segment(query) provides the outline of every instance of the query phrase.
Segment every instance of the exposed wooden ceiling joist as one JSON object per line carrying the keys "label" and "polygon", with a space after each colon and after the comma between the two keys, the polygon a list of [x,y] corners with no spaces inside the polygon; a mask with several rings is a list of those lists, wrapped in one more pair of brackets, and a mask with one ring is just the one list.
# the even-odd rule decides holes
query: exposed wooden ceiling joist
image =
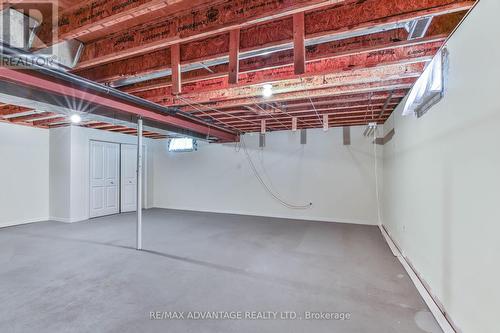
{"label": "exposed wooden ceiling joist", "polygon": [[[283,17],[280,27],[280,34],[284,34],[287,29],[293,33],[293,22],[287,22],[289,15],[334,3],[344,2],[340,0],[323,1],[317,0],[290,0],[285,2],[281,0],[258,0],[254,1],[236,0],[228,1],[231,4],[229,8],[223,3],[169,18],[160,20],[148,26],[141,25],[99,40],[87,44],[78,68],[85,68],[137,55],[149,53],[173,44],[185,43],[192,40],[210,37],[238,28],[242,28],[264,22],[276,20]],[[375,24],[387,24],[408,21],[425,16],[446,14],[469,9],[475,1],[461,0],[367,0],[362,2],[350,2],[343,6],[333,6],[328,9],[306,12],[305,20],[306,38],[317,38],[321,36],[351,32],[364,29]]]}
{"label": "exposed wooden ceiling joist", "polygon": [[[264,120],[268,130],[290,130],[295,120],[300,128],[322,127],[328,121],[328,127],[384,122],[396,108],[422,71],[476,1],[470,0],[318,0],[133,0],[88,0],[77,2],[61,10],[56,41],[77,38],[86,43],[81,59],[74,73],[164,106],[172,106],[206,121],[209,127],[218,126],[219,134],[236,139],[239,132],[259,131]],[[0,116],[17,118],[19,123],[45,127],[68,126],[68,119],[48,114],[53,119],[41,119],[30,113],[8,114],[17,110],[0,107]],[[134,135],[136,130],[120,123],[95,121],[84,123],[87,127]],[[409,36],[408,23],[430,17],[432,23],[417,37]],[[45,25],[41,28],[42,39],[50,35],[52,27]],[[272,96],[263,96],[264,84],[272,84]],[[153,139],[163,135],[148,130],[144,135]],[[155,119],[164,115],[147,113]]]}

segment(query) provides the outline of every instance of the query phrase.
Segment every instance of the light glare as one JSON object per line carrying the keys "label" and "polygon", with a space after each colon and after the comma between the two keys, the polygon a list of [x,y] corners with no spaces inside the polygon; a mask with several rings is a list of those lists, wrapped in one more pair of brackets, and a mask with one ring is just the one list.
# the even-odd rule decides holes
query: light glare
{"label": "light glare", "polygon": [[262,90],[263,97],[268,98],[272,96],[273,94],[273,88],[271,84],[267,84],[263,86],[263,92]]}
{"label": "light glare", "polygon": [[70,119],[71,119],[71,122],[77,124],[81,122],[81,116],[77,114],[73,114]]}

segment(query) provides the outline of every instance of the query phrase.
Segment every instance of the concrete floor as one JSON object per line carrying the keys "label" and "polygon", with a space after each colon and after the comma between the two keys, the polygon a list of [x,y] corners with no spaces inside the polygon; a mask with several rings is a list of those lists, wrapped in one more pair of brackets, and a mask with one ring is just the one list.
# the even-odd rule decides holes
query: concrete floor
{"label": "concrete floor", "polygon": [[[386,333],[441,332],[401,265],[393,256],[376,227],[166,210],[153,209],[144,213],[144,246],[149,251],[140,252],[133,249],[135,241],[135,218],[133,213],[96,219],[86,222],[71,224],[47,222],[0,229],[0,332],[301,332]],[[152,311],[190,311],[241,311],[243,316],[249,311],[276,312],[293,311],[301,320],[149,320]],[[305,311],[350,312],[350,320],[304,320]]]}

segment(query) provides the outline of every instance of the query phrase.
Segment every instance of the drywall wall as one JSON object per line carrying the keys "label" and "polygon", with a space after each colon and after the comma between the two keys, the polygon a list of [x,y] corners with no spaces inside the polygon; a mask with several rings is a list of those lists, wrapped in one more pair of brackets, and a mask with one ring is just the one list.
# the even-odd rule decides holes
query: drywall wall
{"label": "drywall wall", "polygon": [[377,224],[377,212],[375,195],[374,156],[372,140],[363,136],[364,127],[353,127],[351,131],[352,137],[352,145],[344,147],[342,128],[334,128],[325,133],[321,129],[308,131],[308,145],[300,145],[300,132],[275,132],[267,134],[266,147],[262,150],[258,148],[258,135],[245,135],[243,139],[257,168],[268,184],[287,201],[297,204],[313,203],[312,208],[303,210],[286,208],[275,200],[271,196],[259,182],[253,173],[243,149],[231,144],[222,145],[201,143],[198,151],[190,153],[168,153],[166,140],[154,143],[154,167],[155,183],[154,202],[156,207],[278,217],[366,224]]}
{"label": "drywall wall", "polygon": [[49,170],[50,176],[49,182],[50,186],[50,220],[61,221],[67,221],[70,217],[70,196],[71,174],[71,131],[69,127],[62,127],[49,130],[45,130],[50,134],[50,166]]}
{"label": "drywall wall", "polygon": [[0,227],[25,223],[47,220],[49,213],[49,134],[46,130],[4,123],[0,123],[0,154],[1,158],[0,169]]}
{"label": "drywall wall", "polygon": [[448,90],[445,98],[420,119],[402,116],[400,107],[385,126],[386,132],[394,126],[396,134],[391,142],[384,147],[384,200],[383,220],[389,232],[440,301],[457,327],[464,332],[498,333],[497,313],[500,306],[500,269],[498,265],[500,254],[500,211],[499,207],[500,189],[500,130],[500,104],[498,79],[500,75],[500,46],[498,42],[500,1],[482,0],[447,44],[450,55],[450,66]]}
{"label": "drywall wall", "polygon": [[[90,140],[111,142],[125,144],[136,144],[137,138],[133,136],[87,128],[75,126],[51,129],[51,191],[51,219],[64,222],[75,222],[89,219]],[[149,160],[148,145],[151,140],[144,138],[145,150],[145,173],[146,185],[144,207],[149,209],[152,205],[153,182],[152,173],[152,164]]]}

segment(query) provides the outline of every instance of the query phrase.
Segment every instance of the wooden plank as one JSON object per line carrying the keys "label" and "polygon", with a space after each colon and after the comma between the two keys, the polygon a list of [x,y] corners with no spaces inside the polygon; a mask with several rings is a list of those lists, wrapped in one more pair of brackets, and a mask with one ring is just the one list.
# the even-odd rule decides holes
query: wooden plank
{"label": "wooden plank", "polygon": [[48,112],[42,112],[44,113],[39,113],[23,116],[11,118],[8,119],[9,121],[14,123],[23,122],[27,122],[38,119],[54,115],[54,113]]}
{"label": "wooden plank", "polygon": [[180,44],[174,44],[171,49],[171,56],[172,78],[172,94],[180,94],[182,90],[181,76],[180,53]]}
{"label": "wooden plank", "polygon": [[293,40],[294,48],[293,46],[294,58],[294,70],[296,75],[300,75],[305,73],[306,69],[305,64],[306,59],[305,52],[305,33],[304,16],[304,12],[300,13],[294,14],[293,19]]}
{"label": "wooden plank", "polygon": [[46,126],[51,124],[60,122],[68,120],[67,119],[67,117],[60,117],[56,118],[53,118],[41,120],[35,121],[32,122],[33,126]]}
{"label": "wooden plank", "polygon": [[229,84],[238,84],[239,68],[239,58],[240,36],[240,29],[239,28],[230,31],[229,56]]}

